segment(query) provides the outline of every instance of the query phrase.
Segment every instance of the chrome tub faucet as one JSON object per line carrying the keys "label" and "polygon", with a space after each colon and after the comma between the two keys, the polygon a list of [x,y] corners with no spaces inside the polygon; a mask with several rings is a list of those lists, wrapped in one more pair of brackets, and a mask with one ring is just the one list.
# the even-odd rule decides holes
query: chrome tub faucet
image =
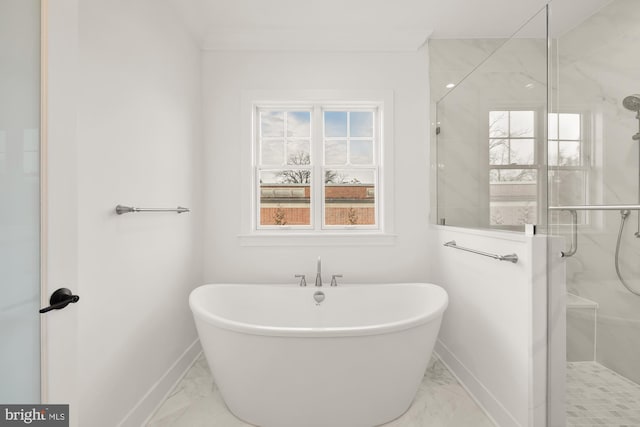
{"label": "chrome tub faucet", "polygon": [[317,273],[316,277],[315,284],[316,287],[320,287],[322,286],[321,269],[321,259],[322,258],[318,257],[317,264]]}

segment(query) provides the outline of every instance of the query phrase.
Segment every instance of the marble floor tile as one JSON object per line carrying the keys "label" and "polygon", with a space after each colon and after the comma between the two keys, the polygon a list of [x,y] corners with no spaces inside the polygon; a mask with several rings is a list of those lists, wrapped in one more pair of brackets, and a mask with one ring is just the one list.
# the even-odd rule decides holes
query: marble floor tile
{"label": "marble floor tile", "polygon": [[596,362],[568,362],[567,367],[567,427],[595,425],[611,427],[640,426],[640,386],[624,377]]}
{"label": "marble floor tile", "polygon": [[[432,358],[416,396],[414,402],[407,412],[397,419],[384,425],[384,427],[490,427],[494,425],[447,369],[438,359]],[[205,358],[201,355],[153,416],[147,425],[149,427],[252,427],[234,416],[227,408],[217,388],[214,383]]]}

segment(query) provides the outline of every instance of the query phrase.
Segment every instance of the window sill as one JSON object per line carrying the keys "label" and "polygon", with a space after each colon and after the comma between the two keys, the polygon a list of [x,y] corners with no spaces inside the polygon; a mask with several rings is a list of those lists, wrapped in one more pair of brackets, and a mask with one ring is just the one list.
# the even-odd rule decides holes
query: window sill
{"label": "window sill", "polygon": [[238,235],[240,246],[388,246],[395,245],[397,236],[396,234],[384,233],[324,233],[320,234],[308,233],[289,233],[285,234],[275,233],[256,233],[254,234],[244,234]]}

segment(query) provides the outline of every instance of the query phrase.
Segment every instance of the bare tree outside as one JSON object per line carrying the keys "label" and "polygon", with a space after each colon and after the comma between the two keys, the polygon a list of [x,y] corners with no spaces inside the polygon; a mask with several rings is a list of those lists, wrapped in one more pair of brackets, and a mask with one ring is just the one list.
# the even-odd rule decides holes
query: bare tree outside
{"label": "bare tree outside", "polygon": [[[287,169],[276,173],[275,175],[280,183],[291,184],[311,184],[311,170],[307,169]],[[309,153],[300,151],[290,155],[289,158],[288,164],[295,165],[310,165],[310,157]],[[324,180],[326,184],[330,183],[339,184],[345,183],[347,178],[345,175],[333,170],[326,170]],[[355,178],[351,183],[357,183],[358,182]]]}
{"label": "bare tree outside", "polygon": [[[530,133],[530,129],[524,129],[519,132],[511,132],[509,135],[505,130],[501,128],[500,121],[504,120],[505,116],[508,112],[502,112],[506,114],[499,115],[495,115],[489,124],[489,164],[494,166],[511,165],[530,165],[534,164],[533,153],[525,159],[521,159],[518,163],[511,158],[515,151],[511,145],[511,141],[520,138],[526,138],[528,133]],[[498,167],[490,170],[490,182],[536,181],[537,176],[535,169],[502,169]]]}
{"label": "bare tree outside", "polygon": [[[290,169],[277,172],[275,175],[278,180],[282,183],[293,184],[310,184],[311,180],[311,171],[308,169]],[[310,165],[310,154],[300,151],[290,155],[289,158],[288,164],[297,165]]]}
{"label": "bare tree outside", "polygon": [[325,175],[324,180],[325,184],[331,184],[329,183],[337,184],[341,184],[346,182],[347,178],[347,176],[334,170],[327,170],[326,172],[325,170]]}

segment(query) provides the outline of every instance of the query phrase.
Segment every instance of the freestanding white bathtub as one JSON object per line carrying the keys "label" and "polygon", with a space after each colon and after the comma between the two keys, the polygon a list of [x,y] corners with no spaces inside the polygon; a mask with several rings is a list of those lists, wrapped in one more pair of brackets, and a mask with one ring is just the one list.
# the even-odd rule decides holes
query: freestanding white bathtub
{"label": "freestanding white bathtub", "polygon": [[[371,427],[385,423],[402,415],[410,406],[424,375],[440,326],[442,315],[448,304],[448,296],[442,288],[432,284],[412,283],[408,284],[362,285],[342,285],[335,287],[218,284],[201,286],[191,293],[189,300],[205,355],[216,383],[228,408],[239,418],[254,425],[269,427]],[[325,300],[317,305],[313,295],[319,291],[324,293]]]}

